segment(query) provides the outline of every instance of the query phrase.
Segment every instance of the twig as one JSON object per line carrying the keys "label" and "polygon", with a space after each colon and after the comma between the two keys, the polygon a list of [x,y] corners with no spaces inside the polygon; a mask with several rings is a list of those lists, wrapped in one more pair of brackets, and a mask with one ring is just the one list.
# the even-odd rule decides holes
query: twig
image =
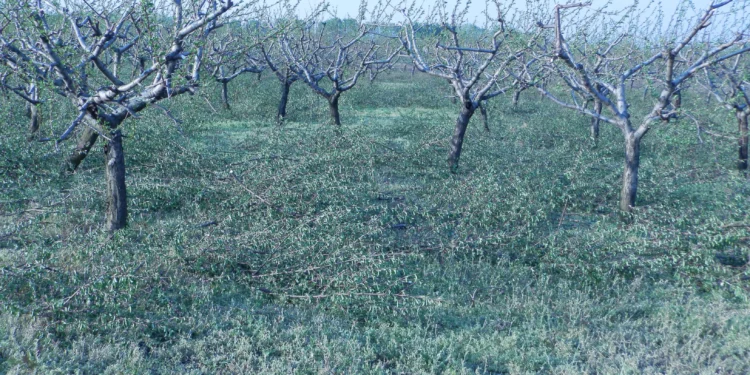
{"label": "twig", "polygon": [[262,202],[271,207],[273,207],[273,205],[265,199],[261,197],[251,190],[245,186],[239,178],[231,171],[230,170],[230,174],[237,182],[243,189]]}
{"label": "twig", "polygon": [[[246,160],[248,162],[258,161],[267,160],[275,160],[277,159],[282,160],[295,161],[299,161],[299,159],[297,158],[289,158],[281,156],[275,155],[269,155],[271,156],[263,157],[259,157]],[[241,164],[241,162],[239,163],[234,163],[237,164]]]}
{"label": "twig", "polygon": [[561,226],[565,216],[567,207],[568,205],[568,201],[566,201],[562,211],[561,216],[558,223],[558,231]]}
{"label": "twig", "polygon": [[218,112],[213,106],[207,96],[203,95],[202,96],[206,101],[207,103],[214,113],[218,113]]}
{"label": "twig", "polygon": [[700,144],[703,144],[703,140],[701,137],[702,132],[712,136],[717,137],[735,140],[738,138],[736,137],[728,136],[716,133],[712,131],[706,129],[702,126],[697,118],[691,114],[687,112],[683,112],[685,116],[689,117],[696,124],[697,132],[697,136]]}
{"label": "twig", "polygon": [[744,223],[731,223],[733,224],[728,224],[721,227],[721,229],[741,228],[750,228],[750,224]]}
{"label": "twig", "polygon": [[218,222],[214,220],[210,220],[212,221],[205,222],[198,225],[199,228],[205,228],[211,226],[218,225]]}
{"label": "twig", "polygon": [[269,290],[265,288],[259,288],[260,291],[267,294],[279,296],[287,298],[312,300],[313,299],[317,300],[335,297],[359,297],[363,296],[372,297],[394,297],[406,299],[411,299],[428,300],[436,302],[443,302],[443,298],[433,298],[428,296],[416,295],[410,295],[403,292],[397,293],[381,293],[353,292],[345,292],[328,294],[306,295],[293,295],[275,292]]}
{"label": "twig", "polygon": [[722,135],[724,134],[719,134],[708,130],[702,127],[699,127],[701,131],[712,136],[717,137],[734,140],[737,140],[737,137]]}
{"label": "twig", "polygon": [[167,116],[171,119],[172,119],[180,135],[184,135],[183,128],[182,130],[181,124],[182,122],[171,114],[171,112],[166,108],[156,103],[153,103],[152,105],[162,110],[165,114]]}
{"label": "twig", "polygon": [[18,228],[10,232],[0,235],[0,240],[4,240],[13,236],[18,230]]}

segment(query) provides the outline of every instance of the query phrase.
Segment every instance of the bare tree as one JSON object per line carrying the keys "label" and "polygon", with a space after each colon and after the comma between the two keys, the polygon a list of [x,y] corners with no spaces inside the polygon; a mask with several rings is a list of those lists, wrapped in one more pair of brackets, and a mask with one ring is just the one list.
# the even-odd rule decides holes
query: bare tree
{"label": "bare tree", "polygon": [[[459,100],[461,107],[450,144],[448,159],[449,168],[453,173],[457,170],[466,131],[471,118],[478,108],[487,119],[482,103],[511,89],[517,80],[511,72],[513,67],[523,55],[540,32],[533,33],[533,28],[510,18],[509,9],[503,9],[498,1],[490,1],[496,11],[494,17],[487,16],[488,22],[481,28],[468,22],[466,18],[470,3],[458,1],[451,11],[444,2],[437,3],[434,9],[427,10],[421,9],[414,4],[403,8],[404,20],[401,38],[407,53],[418,71],[442,78],[449,82],[455,95]],[[422,28],[439,24],[435,41],[431,38],[432,32],[423,32]]]}
{"label": "bare tree", "polygon": [[259,44],[257,40],[250,36],[239,23],[227,25],[221,30],[212,34],[210,43],[211,53],[206,63],[215,81],[221,85],[221,92],[222,104],[225,109],[230,109],[228,90],[228,86],[231,81],[247,73],[261,73],[265,67],[262,61],[253,53],[255,48]]}
{"label": "bare tree", "polygon": [[529,88],[528,86],[523,84],[523,82],[518,82],[513,92],[512,103],[513,108],[517,107],[520,100],[520,95]]}
{"label": "bare tree", "polygon": [[705,68],[702,82],[719,104],[733,113],[737,121],[738,127],[738,153],[737,168],[745,172],[748,168],[748,142],[749,138],[748,125],[748,117],[750,117],[750,81],[747,75],[750,70],[750,60],[747,55],[736,56],[730,64],[720,64]]}
{"label": "bare tree", "polygon": [[341,20],[336,18],[324,21],[314,19],[303,21],[303,26],[290,33],[284,33],[279,37],[278,44],[285,60],[285,65],[317,94],[328,101],[332,124],[340,125],[339,99],[343,93],[355,87],[362,75],[370,69],[387,69],[400,50],[400,45],[394,42],[397,38],[377,33],[385,11],[384,3],[377,3],[371,11],[367,11],[367,5],[364,1],[360,7],[360,14],[356,20],[350,19]]}
{"label": "bare tree", "polygon": [[25,99],[32,104],[49,100],[56,94],[68,99],[78,111],[56,140],[56,145],[71,137],[81,125],[84,131],[74,152],[67,159],[66,167],[73,172],[88,153],[99,136],[107,139],[108,218],[107,227],[111,230],[121,229],[125,224],[127,212],[124,175],[125,171],[121,134],[116,130],[127,118],[137,118],[137,113],[159,101],[196,90],[204,51],[202,43],[210,32],[221,26],[217,20],[235,8],[238,16],[249,9],[250,3],[238,7],[230,0],[223,2],[216,0],[176,0],[156,2],[129,0],[91,0],[79,2],[55,2],[43,0],[22,0],[14,3],[3,2],[0,30],[0,60],[6,68],[5,74],[17,82],[36,82],[37,88],[46,88]]}
{"label": "bare tree", "polygon": [[299,76],[282,61],[283,57],[278,52],[278,41],[269,41],[268,46],[261,46],[261,52],[267,66],[274,74],[280,84],[280,97],[276,117],[278,123],[281,124],[286,117],[290,90],[292,85],[299,80]]}
{"label": "bare tree", "polygon": [[[678,111],[673,100],[675,96],[695,74],[704,69],[749,51],[746,20],[722,25],[723,29],[709,28],[721,9],[727,9],[733,0],[720,1],[714,2],[691,22],[683,17],[676,20],[674,29],[666,35],[643,24],[634,23],[623,31],[622,21],[638,10],[633,6],[623,19],[598,23],[596,17],[604,13],[598,11],[584,16],[568,27],[563,24],[561,12],[567,9],[578,9],[590,5],[581,3],[555,6],[551,26],[539,25],[553,30],[553,47],[545,49],[545,44],[538,44],[536,61],[526,72],[526,81],[537,88],[542,94],[564,108],[572,109],[617,127],[623,134],[625,150],[625,163],[619,207],[624,211],[631,211],[636,204],[641,140],[655,122],[667,122],[676,117]],[[658,79],[649,79],[662,90],[653,107],[638,124],[632,124],[629,95],[631,80],[658,72]],[[555,91],[540,84],[542,77],[554,76],[575,94],[568,100]],[[607,114],[589,109],[584,104],[589,99],[600,102]],[[593,42],[590,38],[593,33],[586,33],[583,25],[598,27],[597,32],[602,36]],[[658,42],[644,43],[650,36],[640,33],[647,29],[649,33],[664,38]],[[563,34],[570,29],[577,31],[572,41],[567,40]],[[689,29],[678,29],[682,25],[691,25]],[[733,26],[733,31],[724,26]],[[653,44],[661,46],[652,49]]]}
{"label": "bare tree", "polygon": [[[278,7],[272,8],[265,12],[263,22],[261,26],[261,33],[268,36],[260,46],[260,51],[266,65],[274,74],[280,84],[280,97],[276,117],[277,123],[282,124],[287,114],[287,108],[291,86],[301,78],[287,64],[281,46],[280,39],[287,38],[296,31],[297,27],[305,24],[296,17],[299,1],[282,0]],[[325,8],[325,4],[319,4],[311,13],[309,18],[316,18]]]}
{"label": "bare tree", "polygon": [[8,76],[8,72],[5,72],[0,79],[0,89],[14,94],[25,102],[26,108],[26,115],[29,119],[28,134],[27,140],[31,141],[37,139],[37,135],[41,120],[40,106],[42,103],[39,98],[39,91],[35,82],[35,81],[19,83],[20,82],[11,82]]}

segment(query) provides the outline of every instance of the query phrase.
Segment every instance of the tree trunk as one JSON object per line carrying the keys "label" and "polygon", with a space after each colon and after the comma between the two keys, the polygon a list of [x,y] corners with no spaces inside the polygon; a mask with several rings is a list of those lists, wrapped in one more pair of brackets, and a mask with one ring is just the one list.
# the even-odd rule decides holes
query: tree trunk
{"label": "tree trunk", "polygon": [[278,106],[277,119],[280,124],[281,124],[286,116],[286,110],[291,84],[292,83],[285,82],[281,84],[281,96],[280,101]]}
{"label": "tree trunk", "polygon": [[512,105],[514,108],[517,107],[518,103],[519,103],[520,95],[522,91],[523,90],[517,89],[519,90],[515,90],[513,96],[512,101]]}
{"label": "tree trunk", "polygon": [[125,176],[125,166],[122,142],[122,135],[120,130],[114,130],[111,134],[111,139],[105,147],[105,153],[107,189],[107,194],[108,204],[106,214],[106,229],[111,232],[124,228],[127,220],[127,206]]}
{"label": "tree trunk", "polygon": [[[70,172],[74,172],[85,158],[95,143],[98,137],[98,133],[93,130],[89,127],[86,127],[80,139],[79,140],[75,150],[69,155],[64,166],[64,171]],[[87,122],[87,119],[82,120]]]}
{"label": "tree trunk", "polygon": [[329,100],[329,108],[331,116],[331,119],[334,125],[340,126],[341,125],[339,109],[339,99],[340,97],[338,93],[332,96]]}
{"label": "tree trunk", "polygon": [[625,153],[626,161],[623,176],[620,206],[621,210],[630,213],[635,205],[637,192],[640,152],[640,144],[641,138],[636,136],[635,132],[630,132],[625,135]]}
{"label": "tree trunk", "polygon": [[448,161],[449,168],[452,173],[456,173],[458,166],[461,152],[464,138],[470,120],[476,109],[472,103],[465,103],[456,121],[456,125],[453,136],[451,140]]}
{"label": "tree trunk", "polygon": [[224,81],[222,83],[222,100],[224,108],[228,110],[230,108],[228,96],[228,82]]}
{"label": "tree trunk", "polygon": [[[37,133],[39,129],[40,123],[40,117],[39,104],[27,103],[27,114],[30,120],[29,127],[29,134],[27,139],[30,141],[36,139]],[[38,100],[38,90],[35,84],[31,83],[28,92],[31,99]]]}
{"label": "tree trunk", "polygon": [[28,140],[30,141],[35,139],[40,125],[40,114],[38,105],[29,104],[29,112],[28,114],[30,119],[29,128],[29,133]]}
{"label": "tree trunk", "polygon": [[[600,131],[600,119],[596,117],[591,117],[591,127],[590,131],[592,140],[594,145],[597,145],[598,140]],[[602,110],[602,106],[603,106],[601,101],[596,100],[594,104],[594,110],[596,114],[601,115]]]}
{"label": "tree trunk", "polygon": [[489,133],[490,131],[489,125],[488,114],[485,106],[480,103],[478,107],[483,120],[483,123],[485,132]]}
{"label": "tree trunk", "polygon": [[737,166],[739,170],[744,171],[748,169],[748,143],[749,139],[748,128],[748,116],[750,115],[750,111],[746,110],[745,111],[737,112],[737,116],[740,136],[739,139],[739,157]]}

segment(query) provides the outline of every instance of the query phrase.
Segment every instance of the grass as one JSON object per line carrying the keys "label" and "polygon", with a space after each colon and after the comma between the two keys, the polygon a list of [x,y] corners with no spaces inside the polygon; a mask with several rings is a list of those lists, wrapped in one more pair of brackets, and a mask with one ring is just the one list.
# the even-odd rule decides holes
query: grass
{"label": "grass", "polygon": [[[21,111],[9,111],[7,125],[0,132],[0,373],[323,373],[568,374],[673,373],[738,374],[750,372],[750,287],[747,267],[726,267],[716,261],[716,254],[747,254],[748,227],[726,225],[748,222],[748,181],[733,171],[734,143],[704,135],[705,144],[698,144],[691,122],[655,127],[644,140],[638,211],[625,221],[616,210],[623,153],[618,132],[604,126],[599,147],[591,149],[586,119],[525,94],[518,108],[510,108],[507,97],[490,103],[491,134],[485,134],[477,117],[469,130],[458,175],[447,173],[446,149],[456,111],[442,82],[395,73],[372,85],[366,82],[342,97],[342,130],[327,125],[327,106],[302,85],[294,85],[286,126],[273,124],[277,86],[272,77],[231,85],[232,111],[218,110],[218,90],[206,88],[207,97],[177,98],[167,106],[181,121],[182,132],[156,108],[124,126],[131,224],[110,238],[102,229],[104,180],[99,146],[72,178],[57,175],[62,153],[45,144],[26,144]],[[730,135],[735,125],[723,114],[703,110],[699,116]],[[50,115],[42,131],[60,127]]]}

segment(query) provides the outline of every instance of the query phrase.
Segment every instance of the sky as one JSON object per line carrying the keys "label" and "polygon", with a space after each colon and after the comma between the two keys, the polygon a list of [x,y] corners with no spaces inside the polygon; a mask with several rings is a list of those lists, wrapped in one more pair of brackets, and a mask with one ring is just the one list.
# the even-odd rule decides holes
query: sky
{"label": "sky", "polygon": [[[356,16],[360,2],[357,0],[328,0],[328,3],[336,10],[339,17]],[[482,19],[481,13],[484,8],[485,1],[481,0],[473,0],[468,19]],[[662,0],[659,1],[666,16],[671,16],[680,0]],[[632,4],[632,0],[612,0],[612,8],[619,9],[625,6]],[[311,8],[313,4],[319,3],[319,1],[313,0],[302,0],[300,11],[305,12]],[[706,8],[711,2],[711,0],[693,0],[692,3],[699,9]],[[592,6],[601,6],[606,4],[607,0],[592,0]],[[423,0],[423,3],[427,6],[432,5],[435,1]],[[455,0],[448,0],[448,4],[455,4]],[[649,0],[642,0],[641,3],[647,3]],[[370,0],[369,3],[373,3],[375,0]],[[518,3],[524,2],[522,1],[515,1]]]}
{"label": "sky", "polygon": [[[708,8],[713,0],[638,0],[639,8],[649,10],[642,12],[638,12],[636,18],[645,25],[657,22],[654,29],[648,28],[641,30],[650,35],[661,34],[667,32],[674,36],[683,35],[692,25],[697,16]],[[728,24],[739,22],[747,24],[749,15],[745,17],[746,11],[736,11],[738,9],[750,7],[750,0],[734,0],[733,5],[726,6],[714,19],[710,28],[704,35],[716,35],[723,34],[734,27],[726,28]],[[329,11],[335,11],[336,16],[340,18],[356,18],[360,4],[360,0],[326,0],[330,5]],[[464,20],[477,25],[485,25],[487,19],[483,12],[486,7],[486,0],[472,0],[468,15]],[[588,11],[593,11],[609,3],[607,10],[621,10],[632,5],[634,0],[589,0],[593,3],[591,7],[587,7]],[[302,0],[297,10],[300,15],[308,15],[313,7],[323,0]],[[515,0],[514,3],[521,4],[525,7],[527,1],[537,1],[553,3],[562,3],[583,2],[588,0]],[[692,21],[671,23],[672,17],[680,4],[685,12],[680,19]],[[421,3],[423,8],[432,8],[436,2],[435,0],[406,0]],[[445,0],[451,10],[457,0]],[[660,8],[663,17],[660,22],[657,17],[659,13],[654,10]],[[389,0],[391,4],[398,5],[403,0]],[[612,20],[620,19],[621,15],[613,15]],[[392,20],[398,22],[401,17],[397,15]],[[367,0],[370,5],[379,0]],[[502,5],[512,2],[500,0]],[[659,24],[661,31],[656,30]],[[750,30],[750,24],[746,28]]]}

